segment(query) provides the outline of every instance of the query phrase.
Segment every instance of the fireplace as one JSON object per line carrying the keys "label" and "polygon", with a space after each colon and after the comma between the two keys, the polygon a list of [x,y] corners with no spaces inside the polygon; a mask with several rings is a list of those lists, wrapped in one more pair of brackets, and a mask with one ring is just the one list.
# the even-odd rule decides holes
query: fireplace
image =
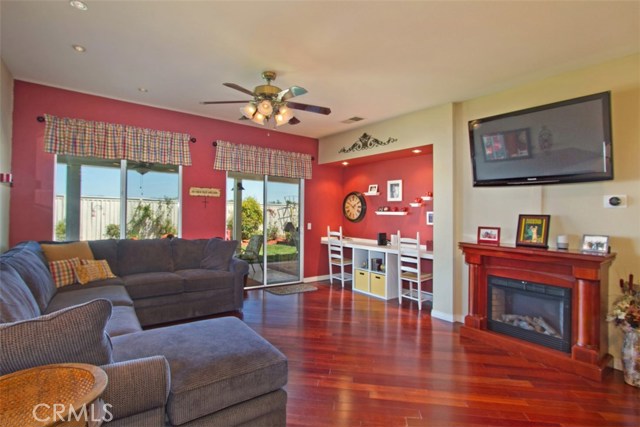
{"label": "fireplace", "polygon": [[520,354],[527,358],[600,381],[612,358],[608,351],[608,339],[605,315],[608,305],[608,270],[616,254],[597,254],[502,245],[490,245],[462,242],[458,244],[462,250],[469,269],[468,312],[460,329],[461,336],[494,344],[508,351]]}
{"label": "fireplace", "polygon": [[495,276],[488,276],[488,284],[487,329],[499,333],[564,352],[571,353],[571,289]]}

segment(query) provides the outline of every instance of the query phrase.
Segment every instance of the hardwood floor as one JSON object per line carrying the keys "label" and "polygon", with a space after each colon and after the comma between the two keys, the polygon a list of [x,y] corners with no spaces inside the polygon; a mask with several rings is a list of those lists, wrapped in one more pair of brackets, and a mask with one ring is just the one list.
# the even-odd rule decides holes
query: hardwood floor
{"label": "hardwood floor", "polygon": [[457,325],[431,318],[426,309],[419,313],[415,303],[408,302],[399,307],[396,300],[387,302],[367,297],[323,282],[317,284],[319,291],[280,296],[257,290],[247,291],[242,318],[246,323],[280,349],[289,358],[288,407],[288,426],[624,426],[640,426],[640,390],[624,384],[620,371],[610,373],[601,384],[536,363],[484,343],[459,337]]}

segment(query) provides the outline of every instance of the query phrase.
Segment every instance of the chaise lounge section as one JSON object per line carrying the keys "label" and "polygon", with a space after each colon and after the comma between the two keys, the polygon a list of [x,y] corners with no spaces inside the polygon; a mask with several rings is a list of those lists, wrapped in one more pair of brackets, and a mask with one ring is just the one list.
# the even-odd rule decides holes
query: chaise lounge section
{"label": "chaise lounge section", "polygon": [[[93,258],[106,260],[116,277],[56,288],[42,248],[53,249],[46,244],[26,241],[0,256],[0,375],[35,366],[54,363],[88,363],[101,366],[109,377],[108,387],[102,397],[111,407],[112,420],[104,424],[111,426],[183,426],[243,425],[286,426],[286,404],[287,360],[284,355],[236,317],[223,317],[146,330],[142,326],[234,310],[242,309],[243,279],[248,270],[246,262],[232,258],[237,243],[216,239],[190,240],[178,239],[144,241],[102,241],[88,242]],[[54,251],[64,251],[71,247],[58,246]]]}

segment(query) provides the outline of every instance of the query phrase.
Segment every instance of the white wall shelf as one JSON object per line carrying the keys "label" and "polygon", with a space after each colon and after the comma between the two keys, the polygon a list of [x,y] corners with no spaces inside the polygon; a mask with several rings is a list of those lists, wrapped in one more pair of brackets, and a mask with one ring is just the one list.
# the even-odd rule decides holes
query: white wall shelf
{"label": "white wall shelf", "polygon": [[377,196],[381,194],[378,192],[364,192],[363,195],[368,196]]}
{"label": "white wall shelf", "polygon": [[404,211],[375,211],[375,214],[378,215],[384,215],[393,216],[391,215],[399,216],[408,215],[408,212]]}

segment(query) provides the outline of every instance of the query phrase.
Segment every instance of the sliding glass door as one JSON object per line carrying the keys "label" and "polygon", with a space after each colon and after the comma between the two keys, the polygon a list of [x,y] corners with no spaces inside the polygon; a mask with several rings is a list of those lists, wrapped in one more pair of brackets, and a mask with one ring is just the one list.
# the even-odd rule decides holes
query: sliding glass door
{"label": "sliding glass door", "polygon": [[230,172],[227,181],[227,237],[241,241],[238,257],[250,263],[247,287],[254,287],[301,282],[300,224],[301,220],[301,180]]}

